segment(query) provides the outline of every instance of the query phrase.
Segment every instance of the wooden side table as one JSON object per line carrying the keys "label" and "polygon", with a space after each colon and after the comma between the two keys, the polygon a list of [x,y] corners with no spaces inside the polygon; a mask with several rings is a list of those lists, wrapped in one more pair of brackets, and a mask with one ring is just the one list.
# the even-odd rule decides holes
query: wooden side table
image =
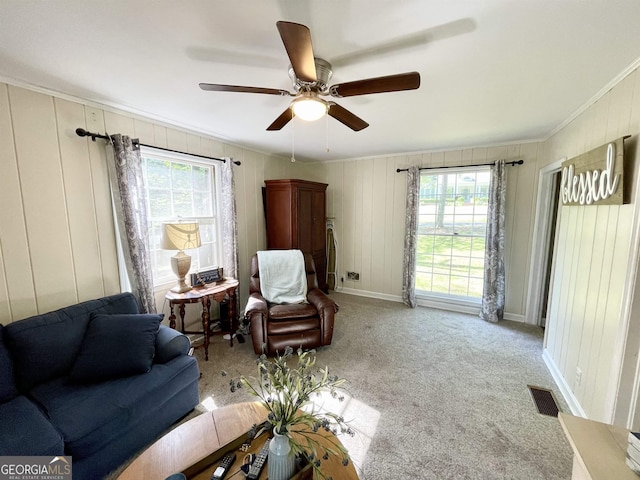
{"label": "wooden side table", "polygon": [[[205,360],[208,360],[208,349],[210,341],[210,308],[212,300],[218,303],[228,300],[229,306],[229,313],[230,331],[225,333],[229,333],[230,337],[230,346],[233,346],[233,334],[237,326],[236,304],[237,290],[239,284],[238,280],[231,278],[227,278],[222,281],[196,288],[184,293],[178,293],[171,291],[167,292],[165,298],[169,301],[170,313],[169,319],[171,328],[176,329],[176,316],[174,312],[174,306],[179,305],[178,309],[181,320],[181,331],[184,333],[204,333],[204,342]],[[185,304],[201,303],[203,310],[201,315],[203,328],[202,332],[191,332],[185,331],[184,323],[185,313]]]}

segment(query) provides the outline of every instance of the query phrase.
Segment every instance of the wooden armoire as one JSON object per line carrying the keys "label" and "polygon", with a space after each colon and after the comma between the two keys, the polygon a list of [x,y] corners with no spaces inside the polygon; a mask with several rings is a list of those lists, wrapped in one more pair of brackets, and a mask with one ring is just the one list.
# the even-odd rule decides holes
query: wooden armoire
{"label": "wooden armoire", "polygon": [[327,291],[326,273],[327,269],[326,246],[326,206],[325,195],[327,184],[295,179],[283,179],[279,180],[265,180],[265,202],[267,237],[267,249],[298,249],[313,256],[317,274],[318,283],[321,290]]}

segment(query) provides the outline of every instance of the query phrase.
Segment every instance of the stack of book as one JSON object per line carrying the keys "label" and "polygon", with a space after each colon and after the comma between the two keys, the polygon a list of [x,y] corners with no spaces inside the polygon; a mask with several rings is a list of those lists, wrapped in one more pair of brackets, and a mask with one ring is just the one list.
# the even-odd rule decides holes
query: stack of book
{"label": "stack of book", "polygon": [[629,432],[628,438],[628,442],[626,458],[626,463],[628,467],[632,469],[635,473],[640,475],[640,432]]}

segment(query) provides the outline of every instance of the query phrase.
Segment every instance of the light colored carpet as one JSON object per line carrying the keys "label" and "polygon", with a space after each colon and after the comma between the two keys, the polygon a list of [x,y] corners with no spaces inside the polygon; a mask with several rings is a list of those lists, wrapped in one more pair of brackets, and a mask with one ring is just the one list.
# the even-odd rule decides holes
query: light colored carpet
{"label": "light colored carpet", "polygon": [[[527,384],[553,389],[561,411],[568,411],[541,357],[543,332],[540,328],[507,321],[491,325],[474,316],[419,307],[410,309],[398,303],[334,293],[330,296],[340,304],[332,345],[318,349],[318,364],[349,380],[347,401],[330,407],[334,412],[340,407],[357,432],[355,437],[342,437],[363,480],[412,479],[567,479],[571,477],[572,453],[557,418],[539,415],[531,399]],[[230,393],[227,378],[219,373],[224,370],[235,376],[255,373],[255,357],[249,338],[232,348],[219,336],[215,336],[209,348],[209,361],[205,363],[202,349],[195,349],[202,373],[200,384],[201,404],[191,416],[206,410],[203,405],[221,406],[254,399],[244,391]]]}

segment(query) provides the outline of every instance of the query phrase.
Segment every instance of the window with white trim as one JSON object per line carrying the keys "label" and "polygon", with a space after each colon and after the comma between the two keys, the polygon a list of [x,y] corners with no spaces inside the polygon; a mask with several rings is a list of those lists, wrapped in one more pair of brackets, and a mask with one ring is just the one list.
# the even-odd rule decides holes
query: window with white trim
{"label": "window with white trim", "polygon": [[170,258],[177,252],[161,249],[162,224],[179,220],[190,221],[198,221],[202,246],[196,249],[185,251],[192,257],[191,272],[203,270],[219,265],[220,252],[219,211],[217,162],[211,162],[187,155],[141,147],[142,164],[144,180],[147,196],[147,214],[149,226],[149,238],[153,280],[156,287],[176,282],[176,277],[171,269]]}
{"label": "window with white trim", "polygon": [[483,288],[486,228],[490,170],[486,168],[481,168],[458,170],[422,171],[420,175],[420,200],[417,239],[416,280],[416,294],[463,298],[467,300],[481,299]]}

